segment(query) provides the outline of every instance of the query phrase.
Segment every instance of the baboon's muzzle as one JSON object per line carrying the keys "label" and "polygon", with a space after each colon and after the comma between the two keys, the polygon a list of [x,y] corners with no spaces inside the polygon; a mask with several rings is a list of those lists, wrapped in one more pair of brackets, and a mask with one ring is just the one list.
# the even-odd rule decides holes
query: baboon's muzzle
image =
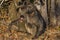
{"label": "baboon's muzzle", "polygon": [[20,19],[24,19],[24,15],[20,15]]}
{"label": "baboon's muzzle", "polygon": [[20,15],[20,22],[23,22],[24,20],[24,15]]}

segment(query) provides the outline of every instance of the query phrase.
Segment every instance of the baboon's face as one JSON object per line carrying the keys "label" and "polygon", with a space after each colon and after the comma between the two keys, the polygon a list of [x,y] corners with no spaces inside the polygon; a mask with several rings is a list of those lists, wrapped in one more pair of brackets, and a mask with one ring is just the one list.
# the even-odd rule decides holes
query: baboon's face
{"label": "baboon's face", "polygon": [[25,6],[23,4],[19,9],[20,16],[20,20],[23,21],[26,19],[26,11],[27,11]]}
{"label": "baboon's face", "polygon": [[18,8],[18,12],[21,14],[25,14],[26,12],[26,7],[27,9],[26,2],[27,4],[26,0],[20,0],[16,3],[18,7],[16,8]]}
{"label": "baboon's face", "polygon": [[23,0],[19,0],[17,3],[16,1],[17,7],[16,11],[20,14],[20,20],[22,21],[26,19],[26,8],[25,1]]}
{"label": "baboon's face", "polygon": [[[19,5],[18,13],[19,11],[20,15],[20,20],[24,20],[28,17],[26,16],[33,16],[34,15],[33,10],[34,12],[34,9],[32,5],[32,4],[29,3],[26,5],[22,3]],[[21,17],[22,16],[24,17]]]}
{"label": "baboon's face", "polygon": [[25,17],[20,19],[24,19],[25,20],[28,16],[31,17],[34,15],[34,7],[33,9],[32,5],[28,5],[27,7],[23,6],[23,9],[21,6],[20,11],[20,16],[23,15]]}
{"label": "baboon's face", "polygon": [[41,9],[41,5],[40,1],[35,1],[34,4],[39,11]]}
{"label": "baboon's face", "polygon": [[[26,19],[26,13],[27,11],[25,6],[23,6],[19,8],[20,18],[21,22],[25,21]],[[22,16],[22,17],[21,18],[21,16]]]}

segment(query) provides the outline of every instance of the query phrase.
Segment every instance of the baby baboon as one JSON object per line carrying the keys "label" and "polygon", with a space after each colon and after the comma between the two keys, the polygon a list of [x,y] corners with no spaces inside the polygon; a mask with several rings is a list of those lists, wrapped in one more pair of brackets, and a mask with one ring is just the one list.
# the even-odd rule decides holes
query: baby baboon
{"label": "baby baboon", "polygon": [[[25,27],[25,17],[22,15],[19,16],[21,17],[13,21],[9,24],[9,29],[8,27],[9,32],[14,32],[14,31],[22,33],[22,34],[28,36],[26,35],[30,36],[29,35],[31,36],[32,35],[28,32],[27,31]],[[27,29],[28,29],[28,28],[27,27]],[[21,34],[20,33],[20,35],[21,35]]]}

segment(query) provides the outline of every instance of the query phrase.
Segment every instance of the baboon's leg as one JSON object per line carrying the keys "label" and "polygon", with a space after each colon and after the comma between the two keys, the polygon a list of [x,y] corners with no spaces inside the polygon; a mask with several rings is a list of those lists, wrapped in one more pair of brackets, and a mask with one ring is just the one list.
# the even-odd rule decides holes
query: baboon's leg
{"label": "baboon's leg", "polygon": [[41,23],[40,21],[38,26],[37,24],[37,31],[33,39],[37,38],[44,33],[46,28],[46,24],[43,22]]}

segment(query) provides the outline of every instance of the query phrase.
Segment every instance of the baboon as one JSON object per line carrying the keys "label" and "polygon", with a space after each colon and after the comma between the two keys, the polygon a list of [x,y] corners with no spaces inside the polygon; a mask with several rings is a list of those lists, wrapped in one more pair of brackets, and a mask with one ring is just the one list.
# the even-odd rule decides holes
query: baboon
{"label": "baboon", "polygon": [[30,23],[32,26],[35,25],[37,29],[36,32],[35,36],[33,37],[37,38],[45,31],[46,25],[46,24],[43,18],[40,13],[37,9],[34,9],[36,8],[31,5],[30,4],[28,8],[27,6],[28,9],[27,20],[28,18],[27,23]]}

